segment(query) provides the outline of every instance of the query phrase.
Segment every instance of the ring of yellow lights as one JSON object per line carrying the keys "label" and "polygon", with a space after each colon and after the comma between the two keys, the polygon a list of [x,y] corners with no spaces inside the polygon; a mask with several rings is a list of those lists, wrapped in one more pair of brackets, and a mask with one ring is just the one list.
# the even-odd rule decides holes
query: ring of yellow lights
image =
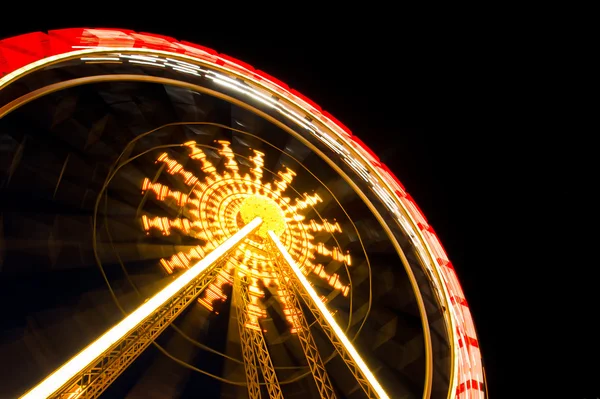
{"label": "ring of yellow lights", "polygon": [[[202,225],[202,229],[208,239],[212,241],[215,247],[222,242],[226,235],[215,238],[210,221],[204,219],[201,214],[208,211],[211,198],[220,198],[222,190],[227,190],[229,185],[237,183],[246,188],[246,191],[241,193],[246,198],[253,196],[258,196],[274,203],[281,212],[288,211],[289,208],[286,203],[285,199],[274,192],[267,186],[262,185],[257,182],[245,180],[241,178],[232,178],[228,180],[216,181],[210,184],[202,191],[202,195],[198,198],[201,205],[196,216]],[[222,229],[230,234],[234,234],[239,228],[235,219],[226,216],[228,210],[233,209],[233,214],[237,215],[244,199],[233,198],[232,196],[228,196],[219,201],[214,207],[218,209],[216,213],[219,217],[216,218]],[[304,242],[303,246],[304,250],[299,260],[299,264],[302,265],[307,256],[307,251],[308,234],[304,229],[302,223],[293,222],[283,223],[279,232],[287,249],[291,251],[292,237],[296,237]],[[247,240],[257,246],[264,244],[256,242],[251,237]],[[257,233],[260,237],[265,238],[267,229],[263,234]],[[264,194],[258,194],[261,190]],[[243,220],[247,223],[249,220]],[[297,228],[289,228],[293,226]]]}

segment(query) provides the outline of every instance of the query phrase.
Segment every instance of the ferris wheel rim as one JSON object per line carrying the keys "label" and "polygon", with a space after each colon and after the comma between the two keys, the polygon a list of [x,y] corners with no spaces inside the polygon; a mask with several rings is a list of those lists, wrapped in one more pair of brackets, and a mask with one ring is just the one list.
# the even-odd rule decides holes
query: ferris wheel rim
{"label": "ferris wheel rim", "polygon": [[[182,42],[178,45],[192,46],[218,59],[220,63],[211,65],[211,67],[224,69],[231,73],[241,75],[246,78],[240,71],[244,70],[254,75],[258,74],[263,82],[267,82],[278,90],[282,90],[297,101],[297,105],[303,109],[310,108],[307,112],[312,113],[317,113],[335,128],[331,129],[334,134],[351,138],[356,143],[367,153],[361,153],[350,144],[350,150],[368,162],[368,157],[375,155],[367,147],[342,124],[311,101],[286,85],[262,72],[254,70],[251,66],[226,55],[217,53],[213,50],[186,42]],[[88,54],[119,51],[163,53],[175,57],[203,62],[207,62],[184,54],[162,50],[151,46],[150,48],[128,47],[119,48],[111,47],[94,47],[72,51],[63,47],[62,51],[48,57],[44,57],[13,70],[0,79],[0,91],[21,76],[37,69],[45,67],[53,63]],[[440,304],[450,310],[455,305],[454,296],[449,293],[441,266],[439,258],[435,258],[437,254],[432,248],[432,241],[426,238],[429,231],[437,241],[437,251],[441,250],[445,254],[434,232],[426,222],[424,227],[411,216],[411,212],[407,211],[401,199],[386,180],[379,176],[385,187],[402,207],[407,218],[425,249],[426,254],[433,267],[434,274],[437,279],[442,290],[444,303]],[[457,376],[458,349],[454,347],[461,341],[455,331],[460,327],[464,329],[459,320],[451,315],[447,317],[450,322],[450,343],[453,347],[451,351],[452,361],[449,397],[462,390],[469,388],[468,383],[477,383],[476,379],[469,379],[459,384]],[[137,35],[157,38],[162,41],[175,40],[164,36],[143,33]],[[382,168],[378,170],[374,168],[376,174],[383,170],[400,185],[398,179],[381,163]],[[462,301],[460,305],[467,306],[459,286],[460,295],[455,296]],[[0,62],[3,48],[8,39],[0,40]],[[475,341],[468,344],[478,346],[476,337],[465,337]],[[121,31],[117,29],[98,29],[94,31]],[[56,36],[58,31],[49,32]],[[233,66],[235,69],[228,69],[227,66]],[[133,32],[128,30],[120,30],[124,32]],[[409,200],[416,206],[410,197]],[[263,83],[256,81],[257,85]]]}

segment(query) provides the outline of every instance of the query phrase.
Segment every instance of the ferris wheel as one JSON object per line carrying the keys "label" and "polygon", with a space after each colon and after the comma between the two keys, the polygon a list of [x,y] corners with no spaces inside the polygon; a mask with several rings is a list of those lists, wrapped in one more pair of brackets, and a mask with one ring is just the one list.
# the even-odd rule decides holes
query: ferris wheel
{"label": "ferris wheel", "polygon": [[281,398],[285,397],[358,398],[487,398],[479,345],[469,309],[453,268],[431,226],[397,178],[348,128],[305,96],[252,66],[203,46],[155,34],[119,29],[78,28],[32,33],[0,40],[0,146],[2,166],[0,185],[0,282],[10,300],[26,297],[14,310],[0,344],[0,360],[6,370],[0,381],[4,395],[27,398],[172,397]]}

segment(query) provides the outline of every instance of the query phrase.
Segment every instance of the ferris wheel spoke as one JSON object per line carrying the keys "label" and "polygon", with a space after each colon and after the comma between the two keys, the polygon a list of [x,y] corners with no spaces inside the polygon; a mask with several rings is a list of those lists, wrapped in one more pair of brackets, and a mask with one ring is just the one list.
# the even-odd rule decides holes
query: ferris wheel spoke
{"label": "ferris wheel spoke", "polygon": [[291,256],[287,251],[275,233],[268,231],[268,236],[271,241],[272,256],[277,259],[277,263],[289,277],[288,283],[305,302],[307,306],[313,314],[339,354],[346,364],[367,396],[374,399],[381,399],[389,397],[335,320],[327,308]]}
{"label": "ferris wheel spoke", "polygon": [[85,398],[97,398],[150,344],[188,305],[192,303],[211,282],[231,252],[249,235],[261,225],[262,219],[258,216],[184,273],[144,303],[128,316],[93,342],[36,386],[21,396],[22,399],[45,398],[60,398],[64,399]]}

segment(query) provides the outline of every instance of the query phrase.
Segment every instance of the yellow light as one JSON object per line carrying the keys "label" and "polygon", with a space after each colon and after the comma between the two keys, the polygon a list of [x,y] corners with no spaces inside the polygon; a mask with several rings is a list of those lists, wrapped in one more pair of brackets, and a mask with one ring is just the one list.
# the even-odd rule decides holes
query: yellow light
{"label": "yellow light", "polygon": [[133,330],[177,293],[191,282],[222,256],[237,245],[263,222],[258,216],[217,248],[158,293],[139,307],[132,313],[96,340],[49,376],[39,384],[21,397],[23,399],[46,398],[58,390],[100,357],[106,351]]}
{"label": "yellow light", "polygon": [[244,222],[247,223],[257,217],[261,217],[263,223],[257,232],[258,235],[264,238],[267,238],[267,231],[272,231],[279,236],[284,232],[286,226],[285,221],[285,216],[279,205],[273,200],[264,196],[257,195],[253,196],[248,196],[242,203],[240,207],[240,213]]}
{"label": "yellow light", "polygon": [[268,234],[270,238],[302,284],[304,288],[308,293],[315,304],[331,328],[338,339],[343,345],[377,394],[379,398],[389,398],[389,397],[346,336],[333,317],[330,312],[314,290],[306,278],[278,238],[273,232],[269,231]]}
{"label": "yellow light", "polygon": [[[176,269],[185,269],[237,231],[240,220],[247,223],[257,216],[264,220],[256,234],[266,240],[269,229],[280,236],[301,269],[307,274],[313,272],[346,297],[350,288],[327,273],[322,268],[315,270],[316,253],[350,265],[350,255],[345,256],[337,246],[331,249],[316,245],[315,236],[307,231],[331,233],[342,232],[338,222],[332,225],[326,221],[319,223],[313,220],[307,220],[303,213],[324,200],[316,193],[303,193],[292,199],[282,195],[293,183],[296,172],[285,166],[275,174],[272,182],[263,181],[264,153],[251,148],[252,155],[248,159],[255,164],[247,172],[241,174],[229,140],[217,140],[218,150],[226,169],[219,173],[202,146],[194,141],[184,143],[188,151],[188,155],[194,162],[201,163],[205,176],[201,179],[165,152],[160,154],[155,163],[164,163],[166,171],[191,188],[180,192],[146,178],[142,184],[142,192],[147,192],[160,201],[166,201],[169,207],[178,209],[178,217],[173,219],[163,216],[150,217],[142,214],[142,226],[147,233],[155,227],[165,235],[173,234],[174,230],[179,234],[187,235],[206,242],[195,249],[202,254],[184,250],[160,262],[162,266],[169,275]],[[260,280],[267,287],[273,282],[273,269],[270,258],[264,255],[265,242],[251,237],[239,246],[223,270],[231,276],[235,269],[252,278],[251,286]],[[221,297],[222,291],[219,285],[212,285],[216,297],[208,298],[208,291],[202,294],[200,301],[208,310],[213,311],[212,300]],[[290,325],[294,325],[294,321],[290,319]],[[288,305],[282,302],[284,309]]]}

